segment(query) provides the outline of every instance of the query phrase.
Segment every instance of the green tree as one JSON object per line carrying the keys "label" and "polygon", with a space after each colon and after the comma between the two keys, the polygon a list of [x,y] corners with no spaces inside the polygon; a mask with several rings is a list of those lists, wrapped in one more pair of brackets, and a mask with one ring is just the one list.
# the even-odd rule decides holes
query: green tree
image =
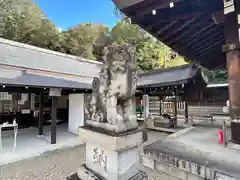
{"label": "green tree", "polygon": [[146,71],[160,66],[160,63],[159,58],[160,54],[158,50],[158,49],[155,48],[161,45],[158,42],[153,40],[153,38],[148,35],[146,31],[145,31],[137,25],[133,24],[130,23],[126,17],[124,20],[118,22],[115,27],[114,26],[110,32],[110,35],[115,43],[120,44],[126,43],[135,45],[136,47],[136,52],[138,68],[139,71]]}
{"label": "green tree", "polygon": [[36,3],[33,5],[31,1],[23,0],[9,1],[11,0],[2,0],[1,5],[2,10],[5,10],[1,17],[1,23],[0,36],[4,38],[9,39],[28,44],[34,45],[40,47],[65,52],[62,46],[64,38],[56,26],[56,25],[49,21],[40,8]]}
{"label": "green tree", "polygon": [[[10,31],[14,31],[14,29],[10,29],[10,30],[7,28],[18,28],[13,26],[16,25],[16,21],[21,13],[25,12],[28,7],[31,6],[32,6],[32,0],[0,0],[0,36],[2,37]],[[12,24],[13,22],[14,24]]]}
{"label": "green tree", "polygon": [[92,53],[92,50],[93,44],[102,33],[106,33],[107,32],[109,28],[108,27],[101,24],[96,24],[89,23],[85,24],[80,24],[75,27],[69,28],[67,31],[63,32],[66,39],[66,43],[64,46],[65,49],[67,53],[72,54],[79,56],[83,56],[83,57],[91,59],[95,59],[95,57]]}
{"label": "green tree", "polygon": [[119,44],[127,43],[136,45],[136,52],[138,68],[139,71],[146,71],[157,68],[162,67],[162,68],[175,66],[185,64],[185,63],[184,59],[180,56],[176,55],[173,59],[171,56],[172,52],[170,48],[165,45],[149,34],[144,30],[142,28],[135,24],[131,24],[128,19],[129,18],[124,18],[123,20],[118,22],[114,28],[110,31],[110,35],[115,42]]}

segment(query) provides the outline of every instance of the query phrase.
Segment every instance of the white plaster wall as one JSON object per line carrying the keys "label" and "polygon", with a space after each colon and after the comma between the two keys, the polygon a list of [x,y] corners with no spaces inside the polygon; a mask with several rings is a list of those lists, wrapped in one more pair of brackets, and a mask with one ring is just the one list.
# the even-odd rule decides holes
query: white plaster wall
{"label": "white plaster wall", "polygon": [[84,94],[70,94],[69,97],[69,116],[68,127],[68,131],[74,133],[74,134],[78,134],[78,130],[79,126],[84,126]]}

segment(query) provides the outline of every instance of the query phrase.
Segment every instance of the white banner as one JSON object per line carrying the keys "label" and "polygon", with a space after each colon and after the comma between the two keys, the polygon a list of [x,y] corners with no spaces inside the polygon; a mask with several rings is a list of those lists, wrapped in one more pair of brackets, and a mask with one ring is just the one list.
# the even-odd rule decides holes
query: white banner
{"label": "white banner", "polygon": [[57,88],[50,88],[49,95],[50,96],[61,96],[61,89]]}

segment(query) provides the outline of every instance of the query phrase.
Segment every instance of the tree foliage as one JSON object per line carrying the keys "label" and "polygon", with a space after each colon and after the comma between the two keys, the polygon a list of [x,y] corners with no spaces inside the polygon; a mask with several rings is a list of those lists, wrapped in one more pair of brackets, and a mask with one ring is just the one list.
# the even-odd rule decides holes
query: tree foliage
{"label": "tree foliage", "polygon": [[173,51],[168,47],[153,37],[137,25],[135,24],[131,24],[128,20],[127,18],[126,18],[119,22],[118,22],[116,26],[111,30],[110,34],[116,43],[120,44],[125,43],[134,44],[136,47],[136,52],[138,68],[139,71],[146,71],[157,68],[162,67],[171,67],[175,65],[181,65],[186,63],[182,57],[180,56],[174,56],[174,58],[172,58]]}
{"label": "tree foliage", "polygon": [[92,46],[93,44],[97,39],[100,35],[107,32],[109,28],[104,25],[100,24],[95,24],[90,23],[86,24],[80,24],[75,27],[70,28],[66,31],[64,33],[66,42],[64,46],[64,50],[65,49],[67,53],[73,54],[78,56],[82,56],[86,58],[93,59],[95,59],[94,55],[92,53]]}
{"label": "tree foliage", "polygon": [[209,78],[209,82],[214,83],[218,83],[227,82],[228,78],[228,74],[227,70],[217,70],[213,71],[210,71],[211,73],[208,78]]}
{"label": "tree foliage", "polygon": [[37,46],[44,48],[49,48],[49,49],[62,51],[61,47],[61,37],[62,37],[55,24],[48,20],[46,16],[43,15],[43,13],[37,4],[33,4],[32,1],[26,0],[16,0],[12,1],[8,0],[1,0],[0,3],[1,10],[4,12],[0,18],[1,23],[0,33],[1,37]]}

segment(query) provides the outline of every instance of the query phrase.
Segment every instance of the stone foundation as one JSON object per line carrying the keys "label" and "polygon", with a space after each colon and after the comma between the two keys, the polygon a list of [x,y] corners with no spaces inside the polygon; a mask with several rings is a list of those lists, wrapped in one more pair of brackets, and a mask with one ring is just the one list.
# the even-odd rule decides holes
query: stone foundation
{"label": "stone foundation", "polygon": [[137,178],[144,177],[143,173],[138,169],[139,159],[139,146],[142,142],[142,131],[135,131],[124,133],[118,136],[113,136],[106,134],[101,133],[87,129],[83,128],[79,128],[79,135],[86,144],[86,161],[84,165],[80,167],[77,174],[80,179],[85,180],[96,180],[100,179],[113,180],[124,180]]}
{"label": "stone foundation", "polygon": [[[151,169],[157,172],[162,172],[168,174],[181,180],[236,180],[240,180],[234,169],[227,167],[224,163],[220,164],[212,160],[200,153],[195,154],[183,149],[179,145],[174,145],[166,141],[165,142],[157,141],[153,143],[144,147],[143,153],[141,157],[141,161],[142,165]],[[176,148],[182,149],[181,152]],[[219,169],[220,166],[223,169]]]}
{"label": "stone foundation", "polygon": [[138,128],[138,124],[137,121],[133,124],[132,122],[128,122],[116,124],[104,123],[103,123],[96,121],[91,120],[87,120],[86,123],[88,126],[92,126],[97,128],[101,128],[107,130],[116,134],[123,133],[127,131],[130,131]]}

